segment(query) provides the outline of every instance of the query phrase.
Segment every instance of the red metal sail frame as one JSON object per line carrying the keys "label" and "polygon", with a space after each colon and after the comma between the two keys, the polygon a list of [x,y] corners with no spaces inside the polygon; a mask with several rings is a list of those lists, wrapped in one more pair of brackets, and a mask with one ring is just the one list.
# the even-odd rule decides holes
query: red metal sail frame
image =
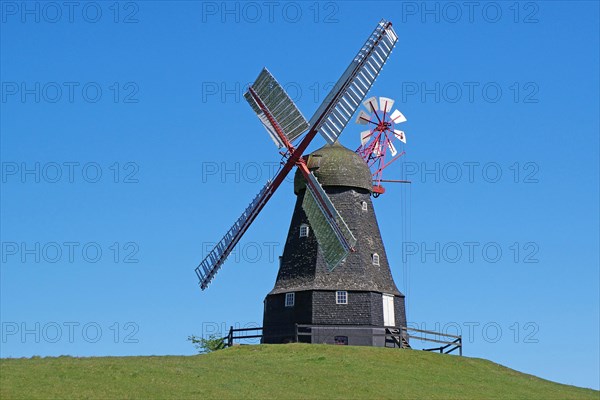
{"label": "red metal sail frame", "polygon": [[279,126],[268,111],[261,102],[261,108],[267,117],[276,129],[278,135],[286,145],[290,154],[281,170],[272,181],[268,182],[259,194],[259,198],[252,202],[254,205],[231,240],[219,251],[220,255],[211,269],[202,271],[203,264],[208,257],[196,268],[196,272],[200,280],[200,286],[202,290],[206,289],[220,267],[256,218],[262,210],[275,191],[281,184],[295,165],[298,165],[305,176],[307,183],[310,181],[307,177],[306,173],[310,173],[302,157],[302,155],[318,132],[317,125],[313,126],[295,149],[283,134]]}
{"label": "red metal sail frame", "polygon": [[[316,201],[320,204],[320,207],[342,245],[346,251],[355,251],[343,234],[340,228],[335,220],[335,216],[327,206],[326,202],[321,193],[315,185],[315,181],[309,177],[311,173],[308,168],[305,159],[301,156],[304,151],[299,151],[297,160],[294,163],[299,169],[305,178],[306,184],[311,187],[311,192],[314,196]],[[288,151],[292,156],[296,153],[297,149],[291,144],[271,112],[262,101],[250,85],[248,90],[275,130],[279,138],[284,144]],[[307,147],[312,139],[309,139],[306,145]],[[306,136],[300,145],[308,138]],[[273,188],[274,192],[278,186]],[[288,159],[288,163],[291,161]],[[286,178],[284,176],[282,180]]]}

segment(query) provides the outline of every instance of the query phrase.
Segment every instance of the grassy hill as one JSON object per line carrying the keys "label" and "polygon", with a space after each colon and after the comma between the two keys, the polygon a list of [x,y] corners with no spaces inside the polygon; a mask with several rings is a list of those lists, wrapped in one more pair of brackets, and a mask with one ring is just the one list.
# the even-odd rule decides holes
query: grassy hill
{"label": "grassy hill", "polygon": [[0,396],[3,400],[26,398],[87,398],[92,399],[171,398],[223,399],[234,398],[254,399],[267,398],[318,399],[356,398],[421,399],[600,399],[600,392],[555,383],[517,372],[486,360],[416,351],[366,347],[292,344],[282,345],[239,346],[205,355],[190,356],[117,357],[77,358],[67,357],[0,360]]}

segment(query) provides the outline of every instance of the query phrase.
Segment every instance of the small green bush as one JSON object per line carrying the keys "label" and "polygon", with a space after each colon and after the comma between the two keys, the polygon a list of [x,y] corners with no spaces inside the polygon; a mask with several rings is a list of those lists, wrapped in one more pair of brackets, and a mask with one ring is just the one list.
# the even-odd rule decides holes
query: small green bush
{"label": "small green bush", "polygon": [[189,336],[187,340],[192,342],[192,343],[199,352],[201,354],[203,354],[222,349],[225,345],[223,338],[220,337],[214,334],[212,334],[207,337],[198,337],[194,335]]}

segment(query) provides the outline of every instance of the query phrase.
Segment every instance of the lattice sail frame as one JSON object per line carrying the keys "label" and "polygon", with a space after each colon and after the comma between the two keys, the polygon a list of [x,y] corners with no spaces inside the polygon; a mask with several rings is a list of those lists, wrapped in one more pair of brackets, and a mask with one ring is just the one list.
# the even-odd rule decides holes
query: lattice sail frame
{"label": "lattice sail frame", "polygon": [[[244,96],[263,124],[278,148],[286,147],[286,140],[292,142],[308,129],[309,125],[303,115],[283,88],[266,68],[264,68]],[[271,118],[267,117],[264,107],[270,114]],[[277,127],[285,138],[279,136]]]}
{"label": "lattice sail frame", "polygon": [[[301,170],[307,182],[307,187],[314,186],[309,191],[340,245],[330,244],[331,235],[327,228],[315,230],[316,236],[322,249],[330,249],[325,257],[331,270],[343,259],[340,246],[346,254],[355,244],[356,240],[333,206],[333,211],[329,206],[330,201],[327,196],[319,196],[320,191],[324,191],[316,179],[312,179],[302,155],[319,131],[329,143],[335,142],[372,85],[397,42],[398,38],[389,21],[381,20],[366,42],[313,116],[308,124],[286,93],[265,68],[244,96],[257,115],[278,147],[288,149],[283,155],[282,167],[273,179],[269,180],[252,202],[227,233],[195,269],[201,289],[205,290],[251,224],[295,165]],[[301,136],[307,125],[309,131],[295,148],[290,142]],[[314,205],[307,204],[307,208],[311,209]]]}
{"label": "lattice sail frame", "polygon": [[304,197],[302,206],[308,218],[311,227],[314,232],[323,256],[330,272],[335,269],[345,258],[354,247],[357,241],[356,239],[312,172],[308,173],[307,190]]}
{"label": "lattice sail frame", "polygon": [[[326,141],[331,144],[335,142],[368,92],[390,55],[399,38],[389,22],[381,20],[374,31],[356,55],[351,63],[334,86],[320,107],[311,119],[310,124],[314,124]],[[332,103],[328,117],[320,121],[316,118]]]}

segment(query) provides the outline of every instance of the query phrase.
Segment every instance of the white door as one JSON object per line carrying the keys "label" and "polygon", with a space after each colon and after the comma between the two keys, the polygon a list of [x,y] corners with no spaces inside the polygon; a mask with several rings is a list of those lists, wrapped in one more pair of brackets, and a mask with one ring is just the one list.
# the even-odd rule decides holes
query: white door
{"label": "white door", "polygon": [[382,299],[383,297],[383,312],[384,326],[395,326],[394,300],[394,295],[383,294]]}

